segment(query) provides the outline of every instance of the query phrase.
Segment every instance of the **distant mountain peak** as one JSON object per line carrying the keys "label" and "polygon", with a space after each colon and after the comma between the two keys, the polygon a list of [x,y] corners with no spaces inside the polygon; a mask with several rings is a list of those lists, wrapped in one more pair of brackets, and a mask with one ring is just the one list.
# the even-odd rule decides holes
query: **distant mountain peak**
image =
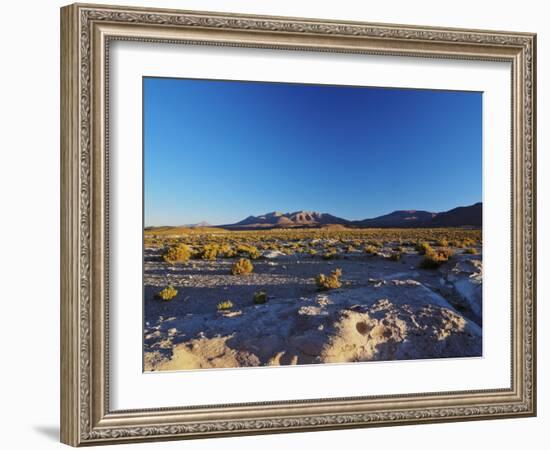
{"label": "distant mountain peak", "polygon": [[210,227],[212,225],[208,222],[206,221],[202,221],[197,223],[191,224],[187,224],[182,226],[189,228]]}
{"label": "distant mountain peak", "polygon": [[223,228],[236,229],[259,229],[313,227],[323,227],[329,225],[339,225],[349,227],[385,228],[392,227],[430,227],[467,226],[480,227],[482,223],[482,203],[479,202],[469,206],[458,207],[444,212],[434,212],[410,209],[406,210],[397,210],[385,215],[358,221],[352,221],[325,213],[314,211],[302,210],[286,213],[274,211],[257,216],[252,215],[234,224],[222,225]]}
{"label": "distant mountain peak", "polygon": [[229,228],[272,228],[278,227],[282,228],[303,227],[310,227],[321,226],[331,224],[337,224],[346,225],[350,223],[349,221],[329,214],[314,211],[301,210],[293,212],[285,213],[278,211],[269,212],[258,216],[250,216],[241,221],[233,224],[223,226]]}
{"label": "distant mountain peak", "polygon": [[395,227],[436,227],[459,226],[469,226],[480,227],[482,224],[482,203],[479,202],[469,206],[458,207],[448,211],[442,212],[432,212],[421,210],[397,210],[385,215],[359,221],[356,221],[355,224],[362,227],[380,227],[384,228]]}

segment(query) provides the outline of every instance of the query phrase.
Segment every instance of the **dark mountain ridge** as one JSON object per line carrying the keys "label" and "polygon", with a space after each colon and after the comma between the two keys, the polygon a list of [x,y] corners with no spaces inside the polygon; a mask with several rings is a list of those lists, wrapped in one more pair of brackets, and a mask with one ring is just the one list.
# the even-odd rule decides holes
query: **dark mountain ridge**
{"label": "dark mountain ridge", "polygon": [[353,224],[364,227],[393,227],[397,226],[404,227],[415,227],[424,226],[432,221],[437,215],[437,213],[419,210],[398,210],[386,215],[360,221],[355,221]]}
{"label": "dark mountain ridge", "polygon": [[442,212],[432,212],[420,210],[398,210],[382,216],[356,221],[352,221],[329,214],[312,211],[297,211],[289,213],[284,213],[276,211],[256,216],[251,215],[237,223],[217,226],[224,229],[239,230],[270,229],[275,228],[318,228],[333,225],[341,225],[351,228],[394,228],[449,227],[482,227],[482,202],[467,206],[463,206]]}

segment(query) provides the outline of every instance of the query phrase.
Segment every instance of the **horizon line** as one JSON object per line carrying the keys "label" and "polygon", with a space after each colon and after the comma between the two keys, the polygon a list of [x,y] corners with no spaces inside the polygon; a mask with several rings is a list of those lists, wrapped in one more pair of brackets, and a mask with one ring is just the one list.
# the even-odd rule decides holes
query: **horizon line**
{"label": "horizon line", "polygon": [[250,214],[243,218],[233,223],[227,222],[215,224],[205,219],[194,223],[185,223],[171,224],[151,225],[153,224],[146,225],[144,220],[143,228],[160,227],[178,227],[195,226],[201,223],[207,223],[205,226],[218,227],[232,225],[250,217],[259,217],[265,215],[276,213],[281,213],[282,215],[286,215],[300,213],[310,213],[327,214],[332,216],[352,223],[375,219],[397,212],[425,212],[435,214],[441,214],[462,207],[470,207],[479,204],[483,204],[483,200],[482,200],[466,205],[459,205],[443,211],[432,211],[424,209],[396,209],[386,213],[377,216],[360,219],[350,219],[328,212],[323,212],[303,209],[294,211],[284,212],[280,210],[271,210],[267,212],[256,214]]}

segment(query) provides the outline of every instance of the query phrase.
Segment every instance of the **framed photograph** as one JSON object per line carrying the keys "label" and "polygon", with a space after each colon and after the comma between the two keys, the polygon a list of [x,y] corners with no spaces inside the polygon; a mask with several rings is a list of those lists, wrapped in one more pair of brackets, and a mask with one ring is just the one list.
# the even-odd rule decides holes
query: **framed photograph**
{"label": "framed photograph", "polygon": [[99,444],[532,416],[536,414],[535,283],[536,270],[535,155],[536,35],[529,33],[458,29],[76,4],[61,8],[61,223],[62,227],[61,441],[74,446]]}

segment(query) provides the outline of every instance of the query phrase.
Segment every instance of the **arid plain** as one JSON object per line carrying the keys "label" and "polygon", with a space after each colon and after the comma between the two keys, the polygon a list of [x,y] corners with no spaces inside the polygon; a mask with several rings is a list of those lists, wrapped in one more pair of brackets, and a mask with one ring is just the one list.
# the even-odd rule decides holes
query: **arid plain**
{"label": "arid plain", "polygon": [[232,227],[185,226],[148,228],[144,234],[144,369],[148,371],[353,362],[482,356],[482,236],[480,227],[424,227],[366,228],[333,223],[294,227],[285,222],[284,226],[261,226],[257,223]]}

